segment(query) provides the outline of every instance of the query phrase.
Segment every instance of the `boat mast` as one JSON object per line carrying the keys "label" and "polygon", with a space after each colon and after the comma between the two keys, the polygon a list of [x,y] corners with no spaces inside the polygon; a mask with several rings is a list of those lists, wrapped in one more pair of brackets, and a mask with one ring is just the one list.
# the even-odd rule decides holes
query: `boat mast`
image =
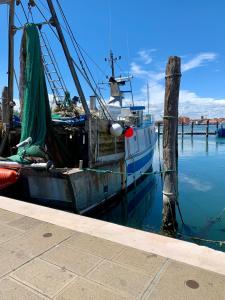
{"label": "boat mast", "polygon": [[47,0],[48,6],[52,15],[53,20],[59,37],[60,42],[61,42],[64,53],[70,70],[72,76],[78,93],[83,107],[87,117],[89,117],[90,113],[90,111],[85,98],[84,94],[77,75],[72,58],[71,58],[69,50],[66,42],[60,25],[52,0]]}
{"label": "boat mast", "polygon": [[8,43],[8,114],[7,112],[8,117],[7,119],[9,128],[10,128],[12,124],[13,110],[13,104],[14,84],[14,22],[15,6],[15,2],[16,1],[12,0],[9,3],[9,23],[8,34],[9,38]]}
{"label": "boat mast", "polygon": [[12,125],[13,109],[13,87],[14,80],[13,82],[14,76],[14,19],[15,5],[15,1],[13,0],[0,0],[0,5],[5,4],[9,5],[9,13],[8,40],[8,87],[5,87],[2,94],[2,119],[3,127],[2,138],[0,146],[0,155],[2,155],[8,140],[10,132],[10,129]]}
{"label": "boat mast", "polygon": [[114,62],[115,58],[114,58],[112,50],[110,50],[110,56],[109,60],[111,65],[112,77],[115,78],[115,73]]}

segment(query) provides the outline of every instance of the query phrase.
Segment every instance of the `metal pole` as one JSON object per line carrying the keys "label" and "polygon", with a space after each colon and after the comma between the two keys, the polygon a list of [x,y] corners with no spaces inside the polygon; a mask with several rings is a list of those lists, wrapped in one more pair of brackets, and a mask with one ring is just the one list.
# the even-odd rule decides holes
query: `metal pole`
{"label": "metal pole", "polygon": [[48,5],[54,21],[59,38],[60,42],[61,42],[68,65],[72,76],[78,93],[83,107],[88,118],[90,114],[90,111],[85,98],[84,94],[77,75],[72,58],[71,58],[69,50],[66,42],[60,25],[52,0],[47,0]]}

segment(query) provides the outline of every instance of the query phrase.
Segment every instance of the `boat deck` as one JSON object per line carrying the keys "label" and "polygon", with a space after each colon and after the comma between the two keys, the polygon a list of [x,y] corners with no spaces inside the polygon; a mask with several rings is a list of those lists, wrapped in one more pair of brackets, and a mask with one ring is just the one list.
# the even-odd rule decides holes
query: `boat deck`
{"label": "boat deck", "polygon": [[76,215],[10,199],[1,197],[0,216],[0,299],[30,299],[140,299],[225,299],[225,254],[208,248],[120,226]]}

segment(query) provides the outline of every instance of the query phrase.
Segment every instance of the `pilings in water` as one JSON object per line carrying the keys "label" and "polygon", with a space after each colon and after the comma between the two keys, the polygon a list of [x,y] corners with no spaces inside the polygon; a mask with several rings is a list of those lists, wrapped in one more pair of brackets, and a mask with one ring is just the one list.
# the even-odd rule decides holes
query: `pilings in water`
{"label": "pilings in water", "polygon": [[191,127],[191,136],[193,136],[194,128],[194,122],[192,120]]}
{"label": "pilings in water", "polygon": [[158,138],[159,138],[161,133],[160,130],[160,122],[158,122]]}
{"label": "pilings in water", "polygon": [[209,120],[207,120],[206,129],[206,136],[208,139],[209,133]]}
{"label": "pilings in water", "polygon": [[182,139],[184,135],[184,122],[182,122]]}
{"label": "pilings in water", "polygon": [[176,212],[176,206],[178,191],[177,164],[177,139],[178,117],[178,108],[179,94],[181,71],[181,61],[179,57],[175,56],[171,56],[168,61],[166,69],[166,84],[165,88],[164,111],[163,141],[163,167],[164,173],[163,177],[164,181],[163,188],[163,223],[162,230],[173,233],[177,231]]}

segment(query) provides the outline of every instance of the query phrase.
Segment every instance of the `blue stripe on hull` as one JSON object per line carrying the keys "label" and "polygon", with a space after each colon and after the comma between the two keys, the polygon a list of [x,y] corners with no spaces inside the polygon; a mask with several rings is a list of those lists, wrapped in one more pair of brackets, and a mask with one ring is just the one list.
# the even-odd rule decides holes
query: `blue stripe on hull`
{"label": "blue stripe on hull", "polygon": [[146,155],[140,159],[131,163],[128,166],[127,164],[127,169],[128,177],[131,173],[132,174],[138,171],[143,168],[146,164],[148,164],[149,160],[150,162],[152,158],[154,153],[154,150],[151,151]]}

